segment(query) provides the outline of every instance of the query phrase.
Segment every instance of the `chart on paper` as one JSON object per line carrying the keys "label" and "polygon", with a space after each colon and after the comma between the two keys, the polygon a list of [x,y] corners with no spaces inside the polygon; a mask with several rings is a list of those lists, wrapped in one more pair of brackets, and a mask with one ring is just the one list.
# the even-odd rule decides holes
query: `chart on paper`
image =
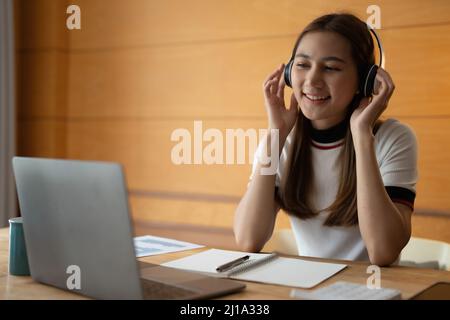
{"label": "chart on paper", "polygon": [[188,250],[200,248],[205,246],[186,242],[180,241],[172,239],[147,235],[146,236],[134,237],[134,244],[136,257],[140,257],[167,253]]}

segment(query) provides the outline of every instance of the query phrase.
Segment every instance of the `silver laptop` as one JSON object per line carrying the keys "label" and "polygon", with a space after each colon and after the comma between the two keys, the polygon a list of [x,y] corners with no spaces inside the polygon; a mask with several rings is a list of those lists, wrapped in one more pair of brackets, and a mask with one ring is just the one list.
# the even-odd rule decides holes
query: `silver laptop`
{"label": "silver laptop", "polygon": [[99,299],[196,299],[214,297],[242,290],[246,285],[232,280],[215,278],[192,272],[139,262],[136,258],[133,241],[133,231],[130,219],[125,177],[121,165],[114,163],[34,158],[13,157],[13,166],[20,208],[23,219],[25,238],[31,276],[36,281]]}

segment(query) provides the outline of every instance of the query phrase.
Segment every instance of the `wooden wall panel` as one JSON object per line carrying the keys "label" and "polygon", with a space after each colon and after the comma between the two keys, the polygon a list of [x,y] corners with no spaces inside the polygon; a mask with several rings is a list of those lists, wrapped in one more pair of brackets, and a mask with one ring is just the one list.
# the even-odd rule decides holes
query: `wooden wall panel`
{"label": "wooden wall panel", "polygon": [[65,121],[48,119],[43,119],[39,120],[33,119],[29,120],[23,119],[18,121],[18,155],[23,156],[45,157],[56,158],[64,158],[66,155],[65,149],[66,133]]}
{"label": "wooden wall panel", "polygon": [[70,96],[69,117],[181,117],[225,117],[230,116],[249,117],[265,117],[262,92],[262,84],[265,78],[278,63],[283,54],[288,52],[294,37],[290,40],[278,39],[227,43],[201,44],[193,46],[186,46],[119,51],[73,53],[71,59],[72,67],[77,71],[70,74],[69,92],[76,93]]}
{"label": "wooden wall panel", "polygon": [[237,203],[224,203],[218,202],[196,201],[169,199],[163,199],[147,197],[142,197],[130,196],[130,203],[134,219],[138,219],[156,222],[171,222],[201,225],[215,227],[225,227],[230,228],[233,223],[233,216]]}
{"label": "wooden wall panel", "polygon": [[417,191],[416,208],[437,209],[444,210],[450,214],[450,193],[448,187],[450,184],[450,150],[448,147],[450,144],[450,120],[447,116],[443,118],[419,119],[406,119],[404,122],[410,125],[414,130],[418,139],[419,156],[418,160],[419,180],[417,186]]}
{"label": "wooden wall panel", "polygon": [[436,240],[445,242],[450,243],[450,217],[446,216],[424,216],[415,214],[412,218],[412,236],[417,237]]}
{"label": "wooden wall panel", "polygon": [[450,66],[449,62],[450,52],[450,23],[442,26],[416,27],[394,30],[388,30],[380,32],[383,42],[386,58],[386,69],[391,75],[396,86],[394,94],[385,115],[392,115],[404,117],[429,117],[445,115],[450,115],[450,111],[446,102],[449,96],[450,82]]}
{"label": "wooden wall panel", "polygon": [[[178,121],[149,121],[145,120],[95,121],[71,121],[67,123],[67,158],[92,159],[116,161],[125,165],[129,185],[130,189],[147,190],[158,190],[182,192],[216,194],[240,196],[245,190],[250,172],[250,165],[246,164],[224,165],[205,165],[175,165],[171,159],[171,150],[177,143],[169,140],[174,129],[181,128],[188,128],[194,141],[193,122],[188,120]],[[260,128],[265,126],[260,122],[239,121],[238,126],[232,121],[204,121],[203,126],[203,132],[208,128],[218,128],[224,136],[224,144],[226,140],[225,129],[242,128]],[[194,152],[192,148],[192,160]]]}
{"label": "wooden wall panel", "polygon": [[68,0],[35,0],[31,1],[17,0],[15,6],[16,46],[17,86],[17,131],[18,155],[28,156],[65,157],[65,142],[66,132],[65,125],[66,121],[67,89],[69,65],[67,50],[68,44],[68,35],[66,25],[66,9]]}
{"label": "wooden wall panel", "polygon": [[66,50],[68,45],[68,31],[66,27],[66,17],[67,19],[66,9],[71,1],[65,0],[14,0],[16,2],[16,17],[19,22],[19,32],[20,32],[16,46],[21,49],[51,49]]}
{"label": "wooden wall panel", "polygon": [[[129,199],[132,212],[133,219],[138,220],[156,222],[165,222],[200,225],[215,227],[232,228],[235,210],[237,206],[238,202],[222,202],[194,200],[165,199],[149,197],[141,197],[131,194]],[[281,210],[277,217],[276,228],[290,228],[288,216]]]}
{"label": "wooden wall panel", "polygon": [[67,96],[67,87],[68,57],[67,53],[61,52],[56,50],[36,51],[20,51],[17,56],[19,61],[18,76],[18,84],[19,88],[26,88],[26,90],[22,90],[18,96],[18,116],[21,118],[57,118],[64,119],[66,114]]}
{"label": "wooden wall panel", "polygon": [[[71,54],[71,69],[69,84],[69,117],[222,117],[233,116],[266,118],[263,105],[262,82],[275,67],[288,59],[295,36],[238,42],[227,42],[120,50],[77,52]],[[386,53],[387,68],[394,80],[397,89],[385,114],[406,117],[414,116],[449,115],[446,100],[448,94],[450,73],[450,24],[443,26],[389,30],[380,32]],[[286,89],[286,97],[292,91]]]}
{"label": "wooden wall panel", "polygon": [[180,0],[159,1],[137,0],[124,2],[120,0],[111,0],[106,3],[102,0],[75,0],[70,2],[78,5],[82,8],[83,20],[82,32],[71,33],[71,48],[79,50],[99,48],[110,49],[129,47],[140,47],[155,44],[163,45],[187,42],[221,41],[235,39],[264,38],[289,34],[295,35],[310,21],[322,14],[344,10],[353,12],[363,18],[368,16],[366,10],[369,5],[376,4],[380,6],[382,13],[382,28],[391,28],[427,24],[437,24],[450,22],[450,3],[444,0],[430,1],[412,0],[393,1],[385,0],[376,2],[352,0],[338,1],[263,0],[253,1],[230,0],[226,1],[193,0],[188,2]]}

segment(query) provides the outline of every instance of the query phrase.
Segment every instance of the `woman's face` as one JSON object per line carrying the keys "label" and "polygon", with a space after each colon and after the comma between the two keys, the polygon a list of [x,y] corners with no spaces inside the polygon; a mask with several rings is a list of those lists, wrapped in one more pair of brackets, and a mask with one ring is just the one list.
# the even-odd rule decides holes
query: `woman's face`
{"label": "woman's face", "polygon": [[310,119],[314,129],[325,129],[337,124],[345,118],[346,110],[358,89],[358,82],[357,67],[352,57],[350,45],[346,39],[337,33],[318,31],[305,34],[297,48],[292,69],[291,78],[293,91],[301,109],[306,118]]}

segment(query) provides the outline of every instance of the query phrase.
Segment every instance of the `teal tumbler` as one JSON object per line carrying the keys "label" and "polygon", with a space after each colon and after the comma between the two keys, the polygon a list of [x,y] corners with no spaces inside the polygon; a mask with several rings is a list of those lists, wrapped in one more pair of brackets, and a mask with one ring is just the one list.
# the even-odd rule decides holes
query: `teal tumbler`
{"label": "teal tumbler", "polygon": [[29,276],[30,274],[25,242],[22,217],[15,218],[9,219],[10,227],[9,260],[9,274],[17,276]]}

